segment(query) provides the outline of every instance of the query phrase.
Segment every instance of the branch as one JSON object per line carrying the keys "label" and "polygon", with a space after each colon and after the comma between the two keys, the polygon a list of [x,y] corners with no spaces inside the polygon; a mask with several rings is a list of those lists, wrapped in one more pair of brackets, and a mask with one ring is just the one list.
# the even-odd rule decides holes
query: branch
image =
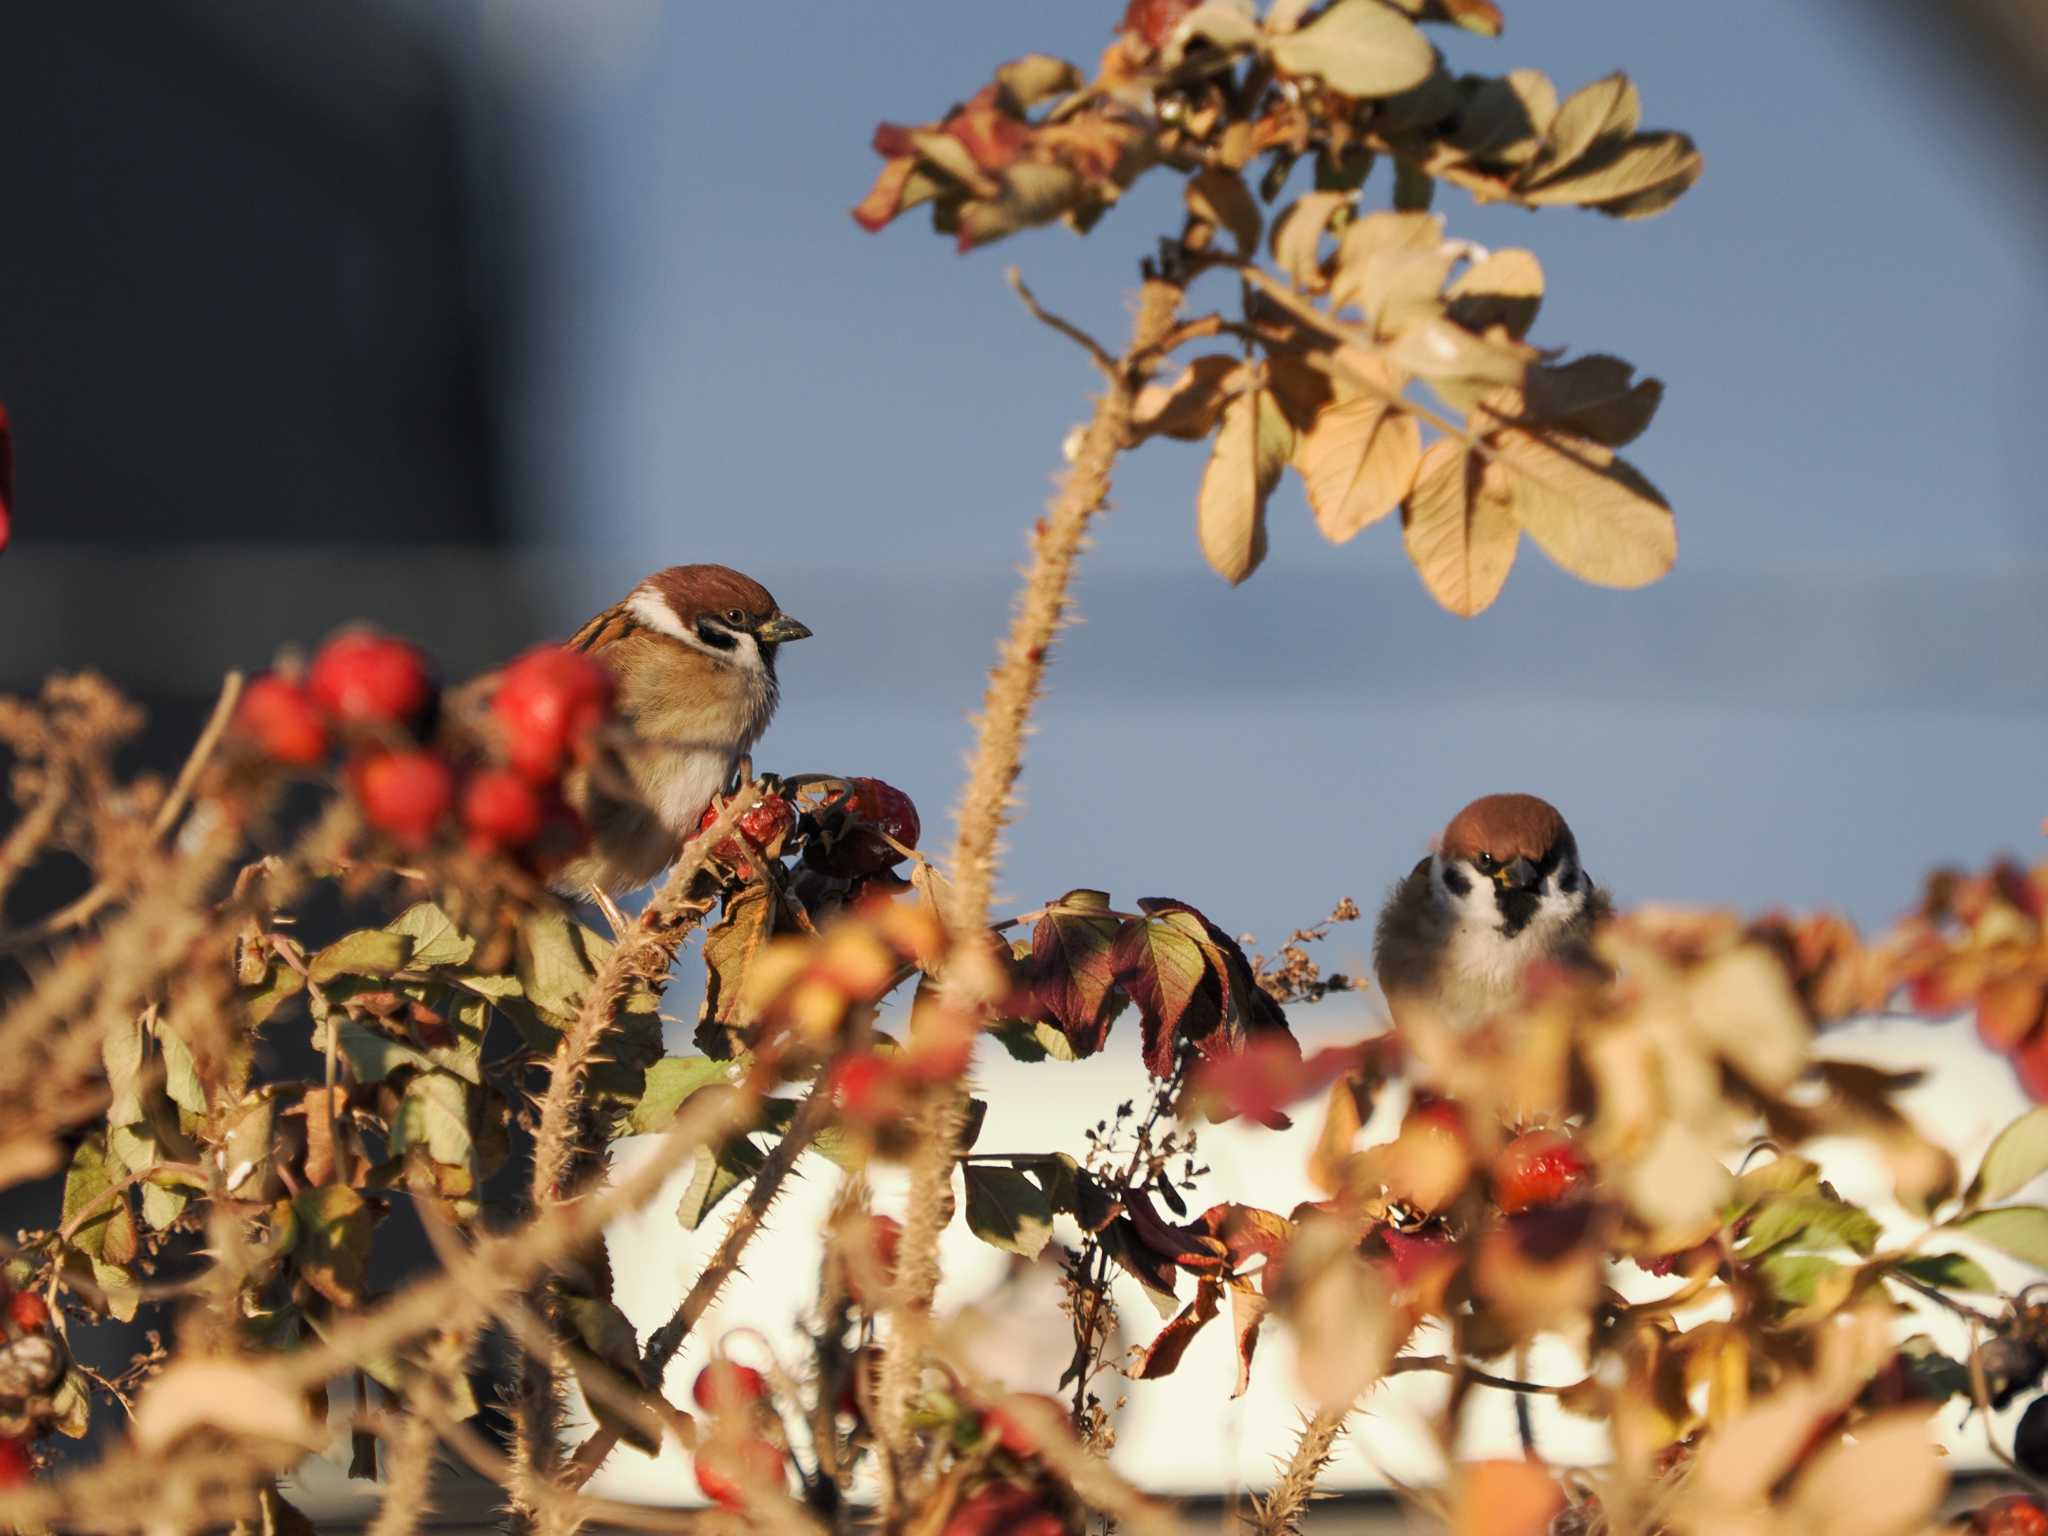
{"label": "branch", "polygon": [[[729,1225],[719,1247],[671,1318],[650,1336],[642,1355],[642,1377],[658,1393],[664,1373],[697,1322],[713,1303],[724,1284],[737,1270],[740,1259],[779,1193],[784,1180],[827,1121],[833,1104],[829,1094],[814,1086],[797,1111],[788,1128],[755,1175],[745,1201]],[[616,1430],[601,1424],[573,1453],[563,1481],[573,1489],[585,1485],[620,1439]]]}
{"label": "branch", "polygon": [[1347,1413],[1324,1410],[1302,1421],[1295,1447],[1278,1484],[1265,1498],[1253,1500],[1252,1524],[1260,1536],[1290,1536],[1300,1528],[1300,1517],[1314,1493],[1317,1479],[1333,1457],[1336,1438],[1342,1432]]}
{"label": "branch", "polygon": [[1073,324],[1043,308],[1022,279],[1018,267],[1012,266],[1006,269],[1005,277],[1031,315],[1037,320],[1076,343],[1086,351],[1099,370],[1113,380],[1119,376],[1118,364],[1095,339]]}
{"label": "branch", "polygon": [[[947,867],[955,884],[951,921],[962,936],[986,929],[1001,835],[1010,815],[1024,742],[1057,632],[1066,618],[1072,572],[1091,521],[1106,503],[1112,467],[1126,437],[1134,398],[1146,372],[1139,359],[1173,329],[1183,295],[1180,285],[1154,278],[1141,289],[1130,348],[1109,379],[1048,513],[1035,524],[1029,569],[987,686]],[[964,1113],[964,1090],[941,1095],[920,1117],[898,1273],[889,1304],[896,1328],[882,1358],[880,1452],[890,1462],[910,1447],[909,1390],[915,1371],[915,1345],[905,1319],[928,1312],[938,1279],[938,1236],[953,1214],[952,1175]],[[902,1490],[903,1480],[888,1468],[884,1485]]]}

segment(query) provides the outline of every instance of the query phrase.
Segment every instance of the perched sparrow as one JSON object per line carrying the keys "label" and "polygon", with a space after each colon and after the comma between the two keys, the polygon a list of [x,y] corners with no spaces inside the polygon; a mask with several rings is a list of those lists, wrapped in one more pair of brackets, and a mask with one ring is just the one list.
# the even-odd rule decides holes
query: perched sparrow
{"label": "perched sparrow", "polygon": [[761,584],[725,566],[702,564],[670,567],[645,578],[625,600],[588,620],[566,644],[607,665],[616,677],[615,709],[631,737],[610,742],[594,764],[567,777],[564,790],[592,830],[591,848],[559,872],[552,883],[564,893],[622,893],[648,883],[672,862],[712,797],[727,788],[738,764],[764,732],[778,703],[776,661],[779,644],[808,637],[813,631],[784,612]]}
{"label": "perched sparrow", "polygon": [[1477,799],[1453,817],[1436,846],[1390,894],[1379,915],[1374,942],[1375,973],[1398,1024],[1405,1006],[1421,1006],[1455,1029],[1470,1026],[1513,1001],[1526,966],[1541,959],[1590,964],[1587,942],[1594,923],[1609,910],[1609,901],[1581,868],[1575,838],[1557,810],[1540,797],[1505,793]]}

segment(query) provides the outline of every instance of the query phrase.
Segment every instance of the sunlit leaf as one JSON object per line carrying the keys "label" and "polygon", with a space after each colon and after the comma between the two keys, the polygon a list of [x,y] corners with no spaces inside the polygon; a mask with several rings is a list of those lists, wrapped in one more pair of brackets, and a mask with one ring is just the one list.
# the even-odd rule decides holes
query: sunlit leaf
{"label": "sunlit leaf", "polygon": [[1625,140],[1635,133],[1640,123],[1640,98],[1631,80],[1617,72],[1587,85],[1565,99],[1548,128],[1539,174],[1553,174],[1569,167],[1602,140]]}
{"label": "sunlit leaf", "polygon": [[1253,196],[1238,173],[1212,165],[1199,172],[1185,183],[1185,197],[1189,212],[1197,218],[1228,232],[1242,255],[1250,258],[1257,250],[1263,219]]}
{"label": "sunlit leaf", "polygon": [[1222,1287],[1212,1280],[1204,1279],[1198,1284],[1195,1295],[1188,1305],[1161,1328],[1150,1343],[1139,1352],[1130,1376],[1142,1380],[1160,1379],[1171,1374],[1178,1368],[1188,1346],[1205,1325],[1218,1314]]}
{"label": "sunlit leaf", "polygon": [[405,934],[384,930],[362,930],[344,936],[317,952],[308,962],[309,979],[316,984],[325,984],[345,976],[386,978],[404,967],[411,954],[412,942]]}
{"label": "sunlit leaf", "polygon": [[299,1227],[292,1257],[300,1275],[323,1296],[340,1306],[353,1306],[360,1302],[367,1269],[374,1216],[360,1194],[348,1186],[331,1184],[301,1192],[291,1203]]}
{"label": "sunlit leaf", "polygon": [[431,902],[419,902],[408,908],[386,927],[385,931],[410,937],[413,942],[406,964],[413,969],[466,964],[475,952],[477,941],[461,933],[447,913]]}
{"label": "sunlit leaf", "polygon": [[1269,250],[1275,264],[1295,287],[1304,292],[1319,292],[1324,285],[1321,267],[1321,242],[1331,220],[1339,210],[1352,206],[1355,194],[1342,190],[1308,191],[1290,205],[1273,227]]}
{"label": "sunlit leaf", "polygon": [[1270,390],[1261,388],[1242,393],[1225,406],[1215,443],[1198,492],[1198,538],[1205,557],[1217,573],[1234,585],[1243,581],[1263,560],[1266,550],[1264,506],[1291,452],[1294,435]]}
{"label": "sunlit leaf", "polygon": [[1333,89],[1358,99],[1391,96],[1423,82],[1435,68],[1435,53],[1430,44],[1408,19],[1379,0],[1338,0],[1301,30],[1269,39],[1267,47],[1273,62],[1288,73],[1318,77]]}
{"label": "sunlit leaf", "polygon": [[2005,1207],[1979,1211],[1946,1224],[1949,1229],[1972,1238],[2039,1269],[2048,1270],[2048,1208],[2029,1205]]}
{"label": "sunlit leaf", "polygon": [[1051,904],[1032,930],[1031,994],[1043,1017],[1062,1031],[1077,1055],[1086,1056],[1100,1050],[1124,999],[1115,989],[1116,972],[1111,953],[1121,921],[1110,914],[1108,895],[1101,891],[1075,890]]}
{"label": "sunlit leaf", "polygon": [[1420,427],[1413,415],[1386,400],[1361,395],[1331,404],[1316,417],[1312,428],[1298,440],[1295,456],[1318,527],[1327,539],[1340,544],[1393,511],[1412,488],[1422,457]]}
{"label": "sunlit leaf", "polygon": [[465,1166],[471,1159],[473,1148],[468,1115],[468,1086],[455,1076],[439,1071],[420,1072],[407,1081],[404,1096],[392,1120],[389,1143],[394,1156],[415,1147],[423,1148],[436,1163]]}
{"label": "sunlit leaf", "polygon": [[657,1061],[646,1069],[643,1094],[626,1119],[631,1134],[648,1134],[665,1130],[673,1121],[683,1102],[700,1088],[729,1080],[734,1070],[734,1063],[701,1056],[669,1056]]}
{"label": "sunlit leaf", "polygon": [[733,1139],[715,1154],[709,1149],[700,1150],[696,1157],[691,1180],[678,1206],[677,1218],[685,1230],[695,1230],[719,1201],[757,1173],[764,1162],[766,1154],[748,1139],[739,1137]]}
{"label": "sunlit leaf", "polygon": [[1951,1290],[1981,1294],[1996,1294],[1998,1287],[1987,1271],[1975,1261],[1958,1252],[1928,1255],[1919,1255],[1898,1260],[1889,1267],[1927,1286],[1940,1290]]}
{"label": "sunlit leaf", "polygon": [[1413,489],[1403,507],[1403,539],[1408,553],[1429,594],[1449,612],[1466,618],[1480,613],[1498,597],[1514,562],[1519,533],[1498,476],[1490,476],[1461,442],[1442,438],[1420,457]]}
{"label": "sunlit leaf", "polygon": [[1210,354],[1194,358],[1170,384],[1146,384],[1132,405],[1132,432],[1138,436],[1161,435],[1181,440],[1202,441],[1214,431],[1230,393],[1246,367],[1241,358],[1220,354]]}
{"label": "sunlit leaf", "polygon": [[1572,574],[1597,585],[1622,588],[1641,587],[1666,575],[1675,560],[1677,545],[1674,518],[1657,489],[1609,449],[1588,439],[1507,429],[1495,435],[1495,450],[1513,517],[1552,560]]}
{"label": "sunlit leaf", "polygon": [[1973,1207],[2002,1200],[2020,1191],[2048,1170],[2048,1107],[2039,1107],[2026,1112],[2000,1130],[1992,1142],[1966,1192],[1966,1202]]}

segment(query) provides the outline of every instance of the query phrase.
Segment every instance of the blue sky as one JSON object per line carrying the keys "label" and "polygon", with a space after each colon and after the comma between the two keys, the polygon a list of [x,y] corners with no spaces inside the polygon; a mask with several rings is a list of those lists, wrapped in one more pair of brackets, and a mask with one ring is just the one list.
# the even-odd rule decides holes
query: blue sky
{"label": "blue sky", "polygon": [[[1006,892],[1021,907],[1075,884],[1186,896],[1230,928],[1274,935],[1350,893],[1369,905],[1464,798],[1498,788],[1546,793],[1572,818],[1592,869],[1624,898],[1836,906],[1876,923],[1904,908],[1928,864],[2039,852],[2047,730],[2038,711],[2048,533],[2032,490],[2039,208],[2027,174],[1946,73],[1850,5],[1522,3],[1499,42],[1441,33],[1458,68],[1541,67],[1566,91],[1620,66],[1639,82],[1649,122],[1690,130],[1707,153],[1705,180],[1669,214],[1640,224],[1438,201],[1455,235],[1534,248],[1550,278],[1536,342],[1621,353],[1668,383],[1666,407],[1631,455],[1678,509],[1680,565],[1661,586],[1626,595],[1579,586],[1526,547],[1501,603],[1473,622],[1448,618],[1423,596],[1387,524],[1338,549],[1316,537],[1292,479],[1275,499],[1269,564],[1235,592],[1206,572],[1192,536],[1196,451],[1158,443],[1123,463],[1029,760]],[[915,794],[940,844],[972,708],[1023,543],[1092,379],[1080,355],[1021,314],[1000,275],[1014,261],[1046,302],[1112,341],[1121,335],[1137,257],[1176,219],[1177,188],[1148,184],[1085,239],[1048,229],[961,258],[916,218],[867,237],[846,216],[878,165],[866,142],[876,120],[934,118],[1010,56],[1037,48],[1092,62],[1118,4],[673,6],[630,0],[589,9],[482,0],[462,25],[490,85],[479,117],[491,149],[531,176],[537,323],[519,345],[518,469],[530,537],[585,557],[566,569],[555,620],[567,625],[652,565],[717,558],[757,574],[822,637],[786,657],[786,705],[760,756],[772,767],[880,773]]]}

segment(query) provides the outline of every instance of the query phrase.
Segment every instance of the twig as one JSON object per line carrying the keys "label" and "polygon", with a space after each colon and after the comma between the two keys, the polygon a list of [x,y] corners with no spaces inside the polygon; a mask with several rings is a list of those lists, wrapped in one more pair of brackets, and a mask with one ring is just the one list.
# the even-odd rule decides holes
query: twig
{"label": "twig", "polygon": [[[215,707],[178,776],[151,824],[150,841],[158,841],[169,831],[186,804],[202,770],[221,740],[242,692],[244,680],[240,671],[228,672]],[[0,935],[0,956],[17,952],[88,922],[121,895],[123,881],[103,878],[78,898],[26,928],[10,935]]]}
{"label": "twig", "polygon": [[1080,328],[1043,308],[1023,280],[1018,267],[1012,266],[1005,271],[1006,280],[1034,318],[1074,342],[1086,351],[1099,370],[1113,380],[1119,372],[1117,363],[1097,341]]}
{"label": "twig", "polygon": [[[727,1281],[737,1271],[740,1258],[777,1197],[785,1178],[828,1120],[833,1105],[829,1094],[815,1086],[799,1107],[785,1133],[754,1176],[745,1201],[731,1221],[718,1249],[673,1315],[650,1336],[642,1354],[642,1377],[658,1392],[665,1370]],[[563,1480],[572,1488],[582,1486],[610,1454],[620,1436],[610,1427],[600,1425],[573,1454]]]}
{"label": "twig", "polygon": [[1522,1394],[1556,1396],[1568,1390],[1568,1385],[1546,1385],[1518,1379],[1498,1376],[1463,1363],[1438,1356],[1404,1356],[1392,1361],[1384,1374],[1390,1376],[1419,1372],[1429,1372],[1455,1376],[1469,1384]]}

